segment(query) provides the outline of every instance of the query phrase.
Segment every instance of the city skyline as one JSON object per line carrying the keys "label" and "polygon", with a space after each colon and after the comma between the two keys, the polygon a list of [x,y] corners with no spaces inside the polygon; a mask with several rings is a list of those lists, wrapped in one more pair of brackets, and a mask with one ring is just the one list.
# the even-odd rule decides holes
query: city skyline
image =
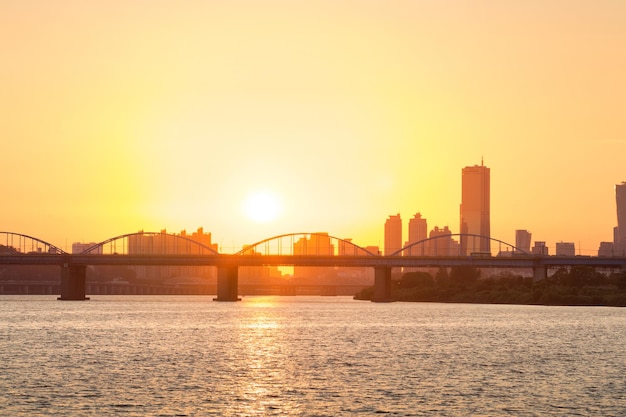
{"label": "city skyline", "polygon": [[[447,225],[442,228],[436,225],[429,229],[427,219],[418,211],[409,221],[405,232],[401,214],[389,215],[385,222],[382,237],[382,245],[371,244],[371,242],[355,243],[363,248],[378,249],[381,254],[391,254],[416,242],[444,234],[470,234],[499,239],[488,232],[490,220],[489,207],[490,170],[481,160],[481,165],[467,166],[462,169],[462,181],[467,181],[467,187],[463,187],[462,200],[472,193],[478,191],[478,198],[472,201],[472,210],[476,212],[474,228],[464,227],[463,203],[461,203],[461,220],[458,232],[453,230]],[[515,229],[514,240],[502,240],[527,252],[546,255],[551,254],[563,255],[572,253],[581,255],[583,251],[575,242],[554,241],[554,246],[550,247],[545,241],[531,240],[532,233],[524,229]],[[585,249],[585,255],[613,256],[614,254],[623,252],[623,245],[619,230],[619,223],[625,221],[620,217],[626,204],[626,181],[615,185],[616,221],[613,230],[613,238],[599,242],[597,249]],[[264,201],[269,195],[258,194],[251,197],[262,205],[255,210],[248,200],[246,209],[251,211],[251,217],[263,218],[274,216],[275,201]],[[216,250],[220,250],[225,253],[239,251],[262,240],[282,235],[275,234],[253,242],[248,242],[239,246],[225,247],[212,242]],[[450,244],[459,245],[460,249],[451,249],[453,253],[460,251],[464,253],[491,252],[489,240],[487,250],[483,250],[483,242],[478,243],[480,247],[464,249],[461,237],[459,241],[451,240]],[[84,240],[57,245],[68,252],[77,253],[75,247],[86,247],[101,242]],[[164,228],[159,232],[183,236],[187,236],[187,229],[183,229],[178,232],[172,232]],[[424,255],[429,250],[424,247],[418,247],[420,253],[406,253],[412,255]],[[307,231],[307,233],[329,235],[328,231]],[[200,226],[193,235],[202,235],[204,227]],[[331,234],[331,236],[352,241],[352,237],[341,237]],[[486,197],[486,213],[481,207]],[[539,246],[529,249],[531,241]],[[2,230],[6,232],[22,233],[14,230]],[[469,246],[476,245],[476,241],[467,243]],[[568,249],[559,251],[559,247]],[[135,231],[143,232],[143,228]],[[40,240],[40,236],[32,236]],[[47,243],[55,244],[55,242],[47,241]],[[208,232],[209,240],[212,233]],[[108,236],[109,239],[118,236]]]}
{"label": "city skyline", "polygon": [[[384,224],[383,237],[383,246],[353,243],[374,253],[389,255],[396,253],[408,246],[409,251],[401,253],[406,256],[440,255],[444,253],[454,254],[489,253],[495,256],[490,246],[492,237],[489,232],[490,216],[489,208],[490,192],[490,170],[482,160],[480,165],[462,167],[462,180],[464,184],[461,199],[470,204],[461,204],[461,219],[458,233],[450,229],[447,225],[442,228],[435,225],[429,231],[427,219],[418,212],[409,220],[405,236],[401,214],[389,215]],[[550,248],[545,241],[532,240],[532,233],[524,229],[516,229],[514,242],[495,238],[524,252],[540,255],[563,255],[567,256],[582,255],[582,250],[573,242],[555,241],[550,254]],[[615,196],[617,216],[617,225],[613,229],[613,240],[600,242],[593,256],[615,256],[625,252],[619,224],[625,221],[621,218],[626,204],[626,181],[615,185]],[[239,247],[232,246],[229,250],[211,242],[211,232],[205,233],[202,226],[188,235],[191,239],[211,246],[213,250],[225,253],[244,250],[264,241],[295,233],[267,236],[261,240],[247,243]],[[260,209],[248,206],[247,210],[252,210],[252,216],[267,217],[272,216],[275,202],[270,202],[270,208],[266,207],[267,202],[263,201]],[[344,242],[352,242],[353,238],[330,235],[327,231],[307,232],[316,243],[323,236],[336,238]],[[76,241],[71,244],[71,253],[78,253],[101,242]],[[431,239],[443,235],[456,235],[447,240],[441,239],[434,242],[438,249],[429,245],[410,247],[414,243]],[[160,235],[188,237],[187,229],[183,229],[178,233],[160,229]],[[270,198],[265,195],[254,195],[255,200]],[[294,251],[299,244],[306,250],[307,243],[301,239]],[[466,241],[464,248],[464,234],[474,235]],[[477,235],[489,238],[484,240],[480,239],[476,242]],[[534,242],[533,249],[529,247]],[[403,240],[406,235],[408,240]],[[340,247],[339,254],[343,251]],[[313,247],[319,246],[314,243]]]}
{"label": "city skyline", "polygon": [[612,1],[530,2],[397,2],[385,4],[352,1],[299,4],[284,1],[188,2],[175,7],[167,2],[150,4],[117,1],[79,4],[69,0],[33,2],[5,2],[0,5],[0,35],[4,40],[4,63],[0,70],[0,130],[3,136],[0,230],[32,235],[67,249],[76,241],[100,241],[133,231],[192,230],[202,225],[226,251],[282,233],[326,231],[364,245],[384,246],[381,224],[388,215],[399,213],[405,220],[420,212],[431,225],[457,231],[461,190],[458,168],[475,164],[482,156],[494,174],[491,180],[491,236],[513,243],[517,229],[527,230],[553,250],[559,241],[576,243],[576,253],[595,254],[600,242],[611,242],[616,221],[614,185],[626,180],[621,156],[626,152],[626,132],[622,112],[626,98],[626,57],[618,52],[626,42],[626,5]]}

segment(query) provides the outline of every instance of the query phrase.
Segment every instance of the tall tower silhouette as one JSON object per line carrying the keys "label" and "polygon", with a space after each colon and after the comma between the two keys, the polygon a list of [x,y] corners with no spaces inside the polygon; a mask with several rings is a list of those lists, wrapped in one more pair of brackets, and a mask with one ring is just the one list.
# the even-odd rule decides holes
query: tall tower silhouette
{"label": "tall tower silhouette", "polygon": [[[425,240],[427,239],[427,220],[421,216],[421,213],[416,213],[413,218],[410,219],[408,225],[408,239],[407,244],[410,244]],[[424,248],[424,244],[416,246],[410,248],[408,255],[415,256],[423,256],[425,253]]]}
{"label": "tall tower silhouette", "polygon": [[626,249],[626,182],[622,182],[621,184],[616,184],[615,187],[617,218],[617,229],[614,240],[614,244],[618,253],[623,254]]}
{"label": "tall tower silhouette", "polygon": [[461,236],[461,253],[465,255],[469,255],[473,253],[490,253],[490,169],[484,166],[481,160],[481,165],[462,168],[462,202],[460,208],[460,233],[467,234],[478,235],[483,237]]}
{"label": "tall tower silhouette", "polygon": [[388,219],[386,220],[384,228],[384,255],[389,255],[401,249],[402,247],[402,222],[400,214],[394,215],[390,215]]}

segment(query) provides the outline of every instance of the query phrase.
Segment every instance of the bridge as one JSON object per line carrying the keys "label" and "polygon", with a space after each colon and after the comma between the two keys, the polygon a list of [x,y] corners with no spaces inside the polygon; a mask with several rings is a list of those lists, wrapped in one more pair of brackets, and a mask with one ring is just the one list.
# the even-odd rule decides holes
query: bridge
{"label": "bridge", "polygon": [[[383,256],[343,239],[323,233],[294,233],[276,236],[253,244],[234,254],[219,253],[216,248],[184,236],[163,233],[141,232],[118,236],[99,243],[77,254],[69,254],[56,246],[31,236],[9,232],[0,232],[0,265],[54,265],[60,267],[61,287],[60,300],[86,300],[86,266],[116,265],[133,266],[217,266],[217,301],[239,301],[238,271],[240,267],[261,266],[327,267],[362,267],[374,269],[374,302],[389,302],[391,293],[391,272],[393,268],[442,267],[469,266],[481,268],[532,268],[535,280],[543,280],[550,268],[585,265],[597,268],[621,269],[626,267],[626,257],[538,256],[529,254],[501,240],[470,234],[457,234],[441,236],[410,244],[392,254]],[[463,255],[457,246],[441,244],[456,236],[468,239],[489,239],[499,247],[498,256],[483,253]]]}

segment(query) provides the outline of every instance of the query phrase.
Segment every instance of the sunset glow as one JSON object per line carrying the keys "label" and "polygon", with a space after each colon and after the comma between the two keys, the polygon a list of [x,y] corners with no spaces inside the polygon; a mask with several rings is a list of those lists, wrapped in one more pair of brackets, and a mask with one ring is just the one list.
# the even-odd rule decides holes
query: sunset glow
{"label": "sunset glow", "polygon": [[[491,170],[491,235],[512,242],[517,229],[526,229],[553,248],[556,241],[574,241],[583,253],[594,254],[600,241],[611,241],[616,223],[614,185],[625,180],[626,127],[623,112],[626,101],[626,24],[626,3],[613,1],[477,1],[314,2],[254,1],[125,2],[34,1],[3,2],[0,6],[0,35],[4,41],[0,81],[0,129],[2,133],[3,203],[0,207],[1,229],[28,234],[67,248],[73,241],[98,241],[139,230],[181,230],[202,227],[232,249],[273,235],[298,231],[325,231],[363,245],[381,245],[385,217],[399,212],[405,220],[420,212],[428,221],[429,228],[446,226],[458,233],[462,167],[484,162]],[[281,205],[262,199],[241,210],[250,190],[266,188],[281,196]],[[246,226],[252,219],[259,228]]]}
{"label": "sunset glow", "polygon": [[281,213],[280,203],[277,197],[273,194],[269,192],[259,191],[260,192],[255,192],[249,195],[245,203],[245,211],[247,216],[252,220],[256,222],[263,223],[270,222],[276,219]]}

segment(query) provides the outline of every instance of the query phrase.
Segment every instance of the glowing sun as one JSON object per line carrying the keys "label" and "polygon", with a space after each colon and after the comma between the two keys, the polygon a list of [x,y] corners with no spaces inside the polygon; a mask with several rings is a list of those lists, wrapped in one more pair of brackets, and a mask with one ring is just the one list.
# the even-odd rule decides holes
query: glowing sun
{"label": "glowing sun", "polygon": [[272,221],[278,217],[282,211],[281,208],[280,202],[277,196],[272,193],[265,191],[258,191],[250,194],[247,198],[244,205],[244,210],[247,217],[256,222],[263,223]]}

